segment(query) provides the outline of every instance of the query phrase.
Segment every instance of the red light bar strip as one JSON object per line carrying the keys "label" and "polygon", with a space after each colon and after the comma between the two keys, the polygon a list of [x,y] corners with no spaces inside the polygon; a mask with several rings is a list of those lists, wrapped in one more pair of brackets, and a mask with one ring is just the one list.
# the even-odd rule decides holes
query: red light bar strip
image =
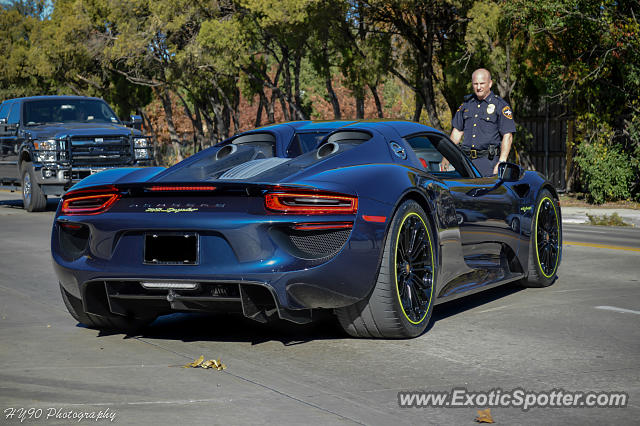
{"label": "red light bar strip", "polygon": [[386,221],[386,217],[384,216],[377,216],[367,215],[363,215],[362,217],[365,221],[370,222],[383,223]]}
{"label": "red light bar strip", "polygon": [[298,230],[320,230],[343,229],[349,229],[353,227],[353,222],[334,222],[332,223],[312,223],[298,224],[293,226],[293,229]]}
{"label": "red light bar strip", "polygon": [[216,186],[165,186],[155,185],[145,189],[149,191],[159,191],[157,192],[166,191],[211,191],[216,190]]}

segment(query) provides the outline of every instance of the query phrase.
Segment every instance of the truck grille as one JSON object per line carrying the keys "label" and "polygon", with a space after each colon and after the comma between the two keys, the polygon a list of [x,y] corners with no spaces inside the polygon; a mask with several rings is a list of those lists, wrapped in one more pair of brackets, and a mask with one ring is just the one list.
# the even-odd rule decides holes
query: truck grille
{"label": "truck grille", "polygon": [[87,166],[99,167],[104,166],[124,166],[132,163],[132,152],[128,136],[111,137],[91,136],[83,136],[81,137],[72,137],[70,140],[71,165],[76,167]]}

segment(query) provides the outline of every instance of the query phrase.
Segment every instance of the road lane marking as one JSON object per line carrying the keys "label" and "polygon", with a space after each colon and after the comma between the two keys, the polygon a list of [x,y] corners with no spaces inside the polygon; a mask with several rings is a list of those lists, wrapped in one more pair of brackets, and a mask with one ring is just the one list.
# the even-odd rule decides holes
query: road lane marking
{"label": "road lane marking", "polygon": [[564,241],[563,244],[566,245],[574,245],[587,247],[598,248],[610,249],[617,250],[631,251],[640,252],[640,248],[627,247],[621,246],[610,245],[600,244],[588,243],[568,241]]}
{"label": "road lane marking", "polygon": [[611,306],[597,306],[594,308],[604,310],[608,310],[621,313],[630,313],[640,315],[640,311],[638,311],[622,308]]}

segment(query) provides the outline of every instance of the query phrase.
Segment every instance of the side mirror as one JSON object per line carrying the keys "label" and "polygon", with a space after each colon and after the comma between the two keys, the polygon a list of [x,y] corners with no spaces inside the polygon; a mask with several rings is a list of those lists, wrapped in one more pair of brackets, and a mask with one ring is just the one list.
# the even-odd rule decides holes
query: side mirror
{"label": "side mirror", "polygon": [[139,130],[142,130],[142,122],[143,124],[142,117],[139,115],[131,115],[130,117],[130,121],[126,123],[129,126]]}
{"label": "side mirror", "polygon": [[498,165],[498,177],[502,180],[506,182],[514,182],[520,180],[524,171],[522,167],[513,163],[503,162]]}

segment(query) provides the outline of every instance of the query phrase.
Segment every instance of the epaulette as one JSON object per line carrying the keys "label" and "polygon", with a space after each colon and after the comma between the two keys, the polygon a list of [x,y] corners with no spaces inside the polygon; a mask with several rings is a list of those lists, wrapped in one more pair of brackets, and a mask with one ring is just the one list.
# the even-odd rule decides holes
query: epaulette
{"label": "epaulette", "polygon": [[469,94],[465,96],[464,97],[464,102],[465,102],[469,100],[473,97],[473,94]]}

